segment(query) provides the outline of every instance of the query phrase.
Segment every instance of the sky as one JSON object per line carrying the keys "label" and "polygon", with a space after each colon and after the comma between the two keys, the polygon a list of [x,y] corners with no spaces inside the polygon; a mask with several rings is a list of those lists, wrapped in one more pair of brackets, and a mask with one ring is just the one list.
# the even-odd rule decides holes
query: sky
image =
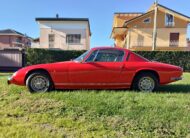
{"label": "sky", "polygon": [[[90,22],[91,30],[92,34],[91,41],[91,47],[100,46],[109,46],[113,45],[114,41],[110,37],[111,32],[112,30],[113,16],[115,12],[146,12],[152,4],[153,4],[154,0],[1,0],[0,15],[0,29],[5,29],[9,28],[14,29],[31,37],[35,38],[39,37],[39,27],[34,18],[41,17],[54,17],[59,13],[59,17],[84,18],[89,18]],[[189,16],[190,16],[190,7],[189,0],[158,0],[160,4]],[[188,33],[188,37],[190,37],[190,27],[189,25]]]}

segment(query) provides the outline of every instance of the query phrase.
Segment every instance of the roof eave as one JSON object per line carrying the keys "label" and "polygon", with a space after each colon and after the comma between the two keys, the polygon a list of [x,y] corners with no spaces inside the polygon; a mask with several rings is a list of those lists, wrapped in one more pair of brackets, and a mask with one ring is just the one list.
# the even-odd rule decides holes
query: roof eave
{"label": "roof eave", "polygon": [[144,14],[144,12],[115,12],[114,15],[121,14]]}
{"label": "roof eave", "polygon": [[89,19],[87,18],[37,18],[34,20],[39,21],[89,21]]}
{"label": "roof eave", "polygon": [[123,25],[123,27],[127,27],[128,24],[136,20],[145,16],[146,15],[150,14],[154,12],[154,10],[153,10],[151,11],[150,11],[141,15],[130,20],[125,22]]}
{"label": "roof eave", "polygon": [[75,21],[84,22],[88,22],[89,34],[91,36],[92,36],[90,24],[90,22],[88,18],[35,18],[36,22],[40,23],[38,22],[43,21]]}
{"label": "roof eave", "polygon": [[0,33],[0,36],[4,36],[2,35],[7,36],[16,36],[25,37],[23,35],[11,33]]}
{"label": "roof eave", "polygon": [[176,11],[164,6],[160,4],[158,4],[158,7],[160,7],[169,11],[173,12],[173,13],[178,15],[184,18],[186,18],[186,20],[190,22],[190,17]]}
{"label": "roof eave", "polygon": [[111,38],[113,39],[114,38],[113,33],[114,33],[114,29],[118,28],[122,29],[126,29],[127,31],[127,27],[113,27],[110,37]]}

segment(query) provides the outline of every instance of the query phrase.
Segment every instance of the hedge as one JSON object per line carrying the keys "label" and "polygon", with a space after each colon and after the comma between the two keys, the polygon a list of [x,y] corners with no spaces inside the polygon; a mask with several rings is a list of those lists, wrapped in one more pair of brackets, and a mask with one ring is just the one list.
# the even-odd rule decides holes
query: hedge
{"label": "hedge", "polygon": [[166,63],[179,66],[183,68],[185,72],[186,71],[190,71],[190,51],[150,51],[152,52],[148,51],[137,51],[135,52],[150,60],[155,61]]}
{"label": "hedge", "polygon": [[26,64],[27,66],[30,65],[45,63],[59,62],[62,61],[68,61],[75,58],[79,56],[86,51],[68,51],[56,50],[40,49],[39,49],[30,48],[26,50]]}
{"label": "hedge", "polygon": [[[67,51],[55,50],[37,49],[31,49],[31,48],[26,50],[26,64],[29,65],[44,63],[49,63],[63,61],[68,61],[77,57],[86,51]],[[190,71],[190,52],[186,51],[134,51],[137,53],[146,58],[150,60],[176,65],[184,68],[185,71]]]}

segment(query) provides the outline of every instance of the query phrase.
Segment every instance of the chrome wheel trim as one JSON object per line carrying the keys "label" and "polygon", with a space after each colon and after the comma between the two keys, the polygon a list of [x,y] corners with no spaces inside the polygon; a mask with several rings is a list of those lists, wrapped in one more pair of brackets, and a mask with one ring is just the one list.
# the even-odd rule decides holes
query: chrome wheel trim
{"label": "chrome wheel trim", "polygon": [[142,77],[139,81],[138,86],[140,91],[151,92],[154,90],[155,86],[155,81],[150,77]]}
{"label": "chrome wheel trim", "polygon": [[48,79],[49,78],[43,77],[45,76],[37,75],[39,76],[35,76],[32,78],[30,84],[32,85],[30,85],[32,89],[36,92],[45,92],[49,89],[50,83]]}

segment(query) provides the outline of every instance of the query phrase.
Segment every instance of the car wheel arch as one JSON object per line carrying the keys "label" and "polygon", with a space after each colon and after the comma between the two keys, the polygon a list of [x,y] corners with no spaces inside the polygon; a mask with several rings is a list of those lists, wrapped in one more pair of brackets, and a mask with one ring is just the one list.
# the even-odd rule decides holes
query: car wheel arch
{"label": "car wheel arch", "polygon": [[54,83],[50,74],[46,69],[39,68],[37,69],[33,69],[27,72],[25,76],[24,82],[26,85],[26,81],[27,79],[32,73],[39,72],[47,74],[51,80],[51,81],[54,87]]}
{"label": "car wheel arch", "polygon": [[158,83],[160,83],[160,77],[157,71],[149,69],[142,69],[144,70],[140,70],[136,72],[133,78],[132,83],[133,84],[136,77],[143,73],[151,73],[156,76],[157,80],[158,78]]}

